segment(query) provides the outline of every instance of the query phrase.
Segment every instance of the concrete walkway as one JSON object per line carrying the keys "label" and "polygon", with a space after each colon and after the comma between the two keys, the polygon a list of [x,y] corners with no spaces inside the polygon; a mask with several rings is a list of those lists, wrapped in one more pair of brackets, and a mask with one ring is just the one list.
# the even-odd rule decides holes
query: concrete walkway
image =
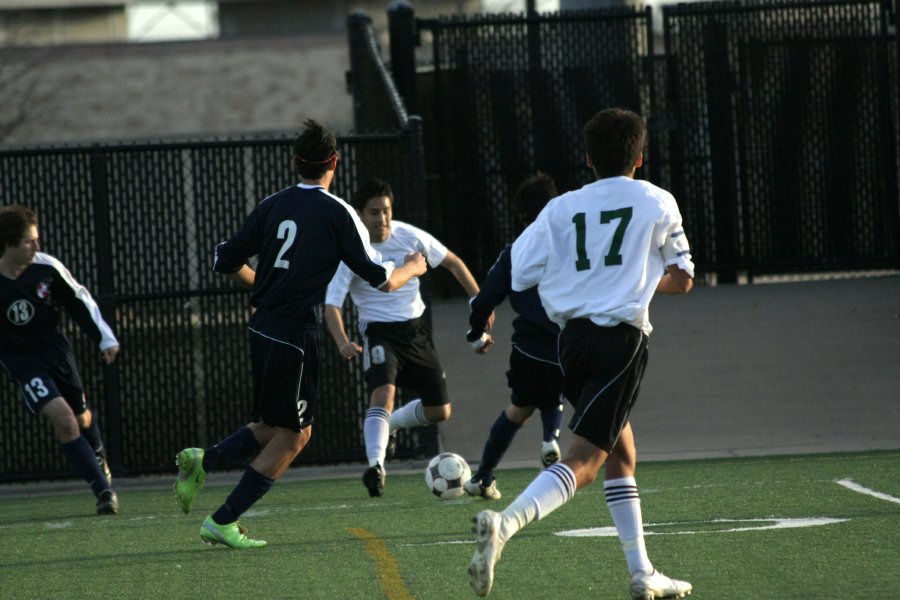
{"label": "concrete walkway", "polygon": [[[685,297],[656,296],[651,306],[652,333],[648,368],[632,418],[640,460],[658,460],[892,449],[900,448],[900,276],[873,278],[738,286],[698,287]],[[452,420],[440,426],[442,449],[456,452],[477,463],[490,426],[508,401],[505,373],[508,359],[512,312],[506,303],[498,310],[495,328],[495,345],[486,356],[475,355],[464,342],[469,307],[464,301],[445,301],[434,304],[435,341],[447,373],[453,408]],[[537,415],[520,431],[501,466],[537,465],[540,437],[540,420]],[[570,437],[564,426],[563,443]]]}

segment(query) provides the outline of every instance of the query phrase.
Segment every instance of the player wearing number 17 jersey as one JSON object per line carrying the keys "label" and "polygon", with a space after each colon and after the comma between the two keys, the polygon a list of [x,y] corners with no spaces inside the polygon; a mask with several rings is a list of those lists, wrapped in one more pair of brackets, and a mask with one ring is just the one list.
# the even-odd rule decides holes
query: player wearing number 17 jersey
{"label": "player wearing number 17 jersey", "polygon": [[641,117],[624,109],[607,109],[594,116],[583,129],[588,161],[598,180],[552,200],[528,229],[515,241],[512,250],[512,289],[520,291],[536,285],[547,315],[562,328],[558,342],[564,394],[575,410],[569,425],[574,437],[562,460],[543,471],[503,512],[483,511],[474,518],[477,548],[469,567],[470,584],[478,595],[487,595],[494,581],[494,567],[507,540],[529,522],[540,519],[570,500],[576,490],[592,483],[609,457],[603,491],[631,571],[630,592],[633,599],[647,600],[684,596],[692,591],[690,583],[672,579],[655,570],[645,548],[638,491],[634,478],[636,455],[629,415],[636,399],[647,360],[647,343],[651,328],[647,311],[654,293],[683,294],[692,288],[694,269],[678,206],[671,194],[647,182],[634,179],[635,170],[642,166],[645,128]]}
{"label": "player wearing number 17 jersey", "polygon": [[[250,539],[236,520],[266,493],[308,442],[316,410],[319,361],[319,337],[322,326],[322,306],[327,285],[343,261],[370,285],[389,293],[426,270],[421,254],[411,255],[401,267],[382,263],[357,215],[344,201],[328,192],[338,160],[336,139],[330,131],[311,119],[294,143],[293,165],[302,182],[268,197],[250,214],[236,235],[216,248],[214,269],[253,289],[250,303],[256,309],[250,320],[249,335],[254,394],[251,422],[209,449],[185,448],[175,457],[180,472],[173,488],[179,507],[187,513],[209,470],[237,460],[253,459],[223,505],[203,522],[200,531],[201,540],[237,548],[264,547],[265,541]],[[254,255],[259,258],[255,272],[245,262]]]}

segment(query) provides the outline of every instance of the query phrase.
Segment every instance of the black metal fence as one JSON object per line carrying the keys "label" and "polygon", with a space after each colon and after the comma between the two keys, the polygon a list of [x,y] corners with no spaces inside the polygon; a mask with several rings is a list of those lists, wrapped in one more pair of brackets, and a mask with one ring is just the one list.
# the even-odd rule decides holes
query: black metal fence
{"label": "black metal fence", "polygon": [[878,1],[774,3],[719,3],[665,7],[663,14],[668,70],[668,114],[679,126],[669,148],[673,164],[671,187],[680,200],[695,252],[703,268],[725,272],[772,273],[898,266],[898,174],[897,47],[889,35],[892,16],[889,3]]}
{"label": "black metal fence", "polygon": [[[122,352],[114,365],[101,367],[98,349],[66,320],[65,327],[73,341],[91,404],[100,418],[115,473],[132,474],[172,470],[174,452],[185,446],[210,444],[248,419],[251,391],[246,335],[248,295],[211,271],[213,246],[231,235],[261,198],[296,182],[290,168],[290,138],[281,139],[0,151],[0,204],[25,203],[39,214],[43,248],[66,263],[76,278],[91,290],[122,344]],[[340,360],[330,340],[323,339],[322,403],[311,442],[297,463],[357,461],[365,457],[360,428],[367,404],[359,363]],[[407,198],[406,213],[422,215],[420,174],[413,167],[422,154],[420,124],[414,119],[392,133],[356,135],[338,139],[341,159],[333,186],[335,194],[346,197],[365,178],[376,175],[390,179],[399,197]],[[16,390],[6,378],[0,390],[0,481],[70,475],[47,423],[29,420]],[[401,439],[400,455],[431,451],[425,440],[409,437]],[[355,312],[347,310],[348,327],[355,327]]]}
{"label": "black metal fence", "polygon": [[[507,203],[519,182],[537,169],[553,175],[562,190],[576,188],[592,178],[584,164],[580,128],[599,108],[619,104],[646,115],[650,136],[643,176],[673,191],[680,204],[699,269],[728,282],[742,272],[752,276],[791,272],[900,267],[900,220],[898,216],[898,132],[897,15],[890,1],[845,0],[818,2],[711,2],[665,6],[660,28],[648,10],[616,9],[557,14],[418,20],[406,8],[391,13],[391,59],[398,63],[400,95],[424,117],[431,227],[482,273],[515,231]],[[413,84],[407,76],[415,42],[431,45],[431,59],[420,64]],[[662,31],[664,53],[652,52],[654,31]]]}

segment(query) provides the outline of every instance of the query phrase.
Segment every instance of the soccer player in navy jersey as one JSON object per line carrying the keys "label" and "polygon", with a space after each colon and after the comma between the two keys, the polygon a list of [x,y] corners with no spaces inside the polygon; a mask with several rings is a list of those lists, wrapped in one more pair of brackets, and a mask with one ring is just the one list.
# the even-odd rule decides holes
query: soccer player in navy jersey
{"label": "soccer player in navy jersey", "polygon": [[[205,519],[199,532],[202,540],[238,548],[265,547],[266,541],[249,538],[237,519],[264,495],[309,441],[317,406],[320,334],[325,289],[342,261],[374,288],[388,293],[402,287],[409,279],[425,272],[425,260],[419,252],[405,255],[401,266],[381,262],[381,256],[371,247],[367,233],[352,207],[329,192],[338,160],[336,138],[326,127],[309,119],[294,143],[292,163],[302,182],[263,199],[232,238],[216,246],[214,270],[228,275],[241,285],[252,287],[251,304],[255,309],[249,323],[249,336],[254,392],[251,422],[209,449],[186,448],[175,457],[180,472],[173,488],[179,506],[187,513],[208,472],[235,459],[252,459],[239,482],[219,509]],[[255,272],[246,262],[253,256],[259,257]]]}
{"label": "soccer player in navy jersey", "polygon": [[[394,443],[396,430],[443,422],[450,418],[451,410],[445,375],[430,333],[421,319],[425,306],[420,294],[418,278],[414,278],[399,293],[387,295],[374,292],[364,279],[342,264],[327,289],[325,312],[327,326],[342,356],[348,360],[362,353],[370,405],[362,426],[369,465],[361,479],[371,497],[383,496],[386,474],[383,463]],[[390,185],[375,177],[364,183],[351,200],[368,232],[374,248],[386,257],[396,258],[419,250],[432,267],[440,266],[449,270],[470,298],[480,290],[464,261],[425,230],[393,218],[394,195]],[[341,310],[348,292],[359,310],[359,330],[363,337],[363,347],[350,339],[345,330]],[[394,401],[398,385],[415,391],[419,396],[394,411]]]}
{"label": "soccer player in navy jersey", "polygon": [[[542,423],[541,463],[545,468],[558,461],[560,454],[558,440],[563,411],[562,395],[562,377],[557,350],[558,326],[547,317],[540,300],[536,286],[521,292],[512,291],[511,274],[511,245],[507,245],[483,280],[480,292],[470,300],[469,330],[465,338],[479,354],[485,354],[494,342],[486,329],[495,308],[507,297],[517,315],[513,322],[512,348],[507,378],[511,393],[511,401],[492,424],[477,471],[463,486],[467,494],[490,500],[501,499],[494,475],[494,471],[519,430],[535,411],[539,410]],[[513,201],[517,222],[523,228],[534,220],[549,200],[558,195],[554,180],[546,174],[539,173],[525,180],[517,189]]]}
{"label": "soccer player in navy jersey", "polygon": [[64,308],[86,334],[98,342],[104,363],[112,363],[119,350],[119,344],[87,289],[79,284],[59,260],[40,251],[37,216],[22,205],[10,205],[0,209],[0,325],[0,366],[18,384],[27,409],[34,415],[41,414],[49,420],[67,460],[89,484],[97,499],[96,510],[98,514],[117,514],[119,505],[118,498],[111,486],[111,478],[97,418],[88,407],[71,344],[59,327],[58,307]]}
{"label": "soccer player in navy jersey", "polygon": [[681,295],[692,289],[694,269],[678,206],[672,194],[647,182],[634,179],[635,170],[642,166],[646,129],[641,117],[624,109],[605,109],[594,116],[583,129],[588,164],[597,180],[551,200],[537,218],[512,245],[512,289],[522,291],[536,285],[547,315],[560,326],[559,355],[564,375],[563,393],[576,409],[569,425],[574,437],[561,461],[541,472],[512,503],[499,513],[486,509],[473,518],[477,547],[468,568],[470,585],[478,596],[486,596],[493,586],[495,565],[509,539],[524,526],[547,515],[570,500],[577,490],[592,483],[609,456],[618,458],[607,465],[604,491],[631,573],[629,592],[635,600],[682,597],[691,592],[692,584],[667,577],[653,567],[645,548],[639,497],[635,479],[636,453],[629,415],[636,400],[648,357],[649,305],[654,293]]}

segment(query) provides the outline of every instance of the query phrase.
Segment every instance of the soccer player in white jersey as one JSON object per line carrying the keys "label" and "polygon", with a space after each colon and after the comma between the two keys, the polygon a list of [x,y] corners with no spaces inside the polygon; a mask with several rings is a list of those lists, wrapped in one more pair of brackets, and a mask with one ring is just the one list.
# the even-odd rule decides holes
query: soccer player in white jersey
{"label": "soccer player in white jersey", "polygon": [[[413,278],[401,289],[390,295],[373,293],[364,281],[342,264],[327,288],[325,314],[327,326],[342,356],[348,361],[363,352],[365,374],[370,403],[363,426],[368,466],[363,475],[363,482],[371,497],[383,495],[385,479],[384,463],[389,443],[396,430],[444,422],[450,417],[451,408],[446,386],[446,378],[430,334],[421,319],[425,306],[420,294],[418,278]],[[421,252],[431,267],[441,266],[449,270],[471,299],[480,289],[464,262],[429,233],[393,218],[394,195],[388,183],[378,179],[370,179],[350,199],[368,231],[373,246],[387,260],[400,261],[410,253]],[[363,346],[348,338],[341,311],[348,291],[359,312],[359,329],[363,339]],[[414,390],[420,396],[394,411],[397,386]]]}
{"label": "soccer player in white jersey", "polygon": [[98,345],[104,362],[112,363],[119,350],[119,344],[87,289],[77,282],[65,266],[56,258],[40,251],[37,216],[21,204],[0,208],[0,347],[0,367],[19,385],[25,405],[32,415],[42,414],[51,423],[63,454],[90,486],[97,499],[96,510],[98,514],[117,514],[119,505],[118,499],[111,486],[111,476],[97,419],[88,406],[70,341],[60,329],[58,310],[61,306]]}
{"label": "soccer player in white jersey", "polygon": [[647,360],[647,343],[651,328],[647,311],[654,293],[685,294],[692,288],[694,269],[678,206],[671,194],[647,182],[634,179],[635,170],[642,165],[646,131],[642,119],[633,112],[617,108],[602,110],[583,129],[588,165],[598,180],[554,199],[512,245],[512,288],[522,291],[536,284],[547,315],[561,327],[559,349],[564,395],[576,409],[569,425],[574,437],[562,460],[539,474],[519,496],[501,512],[483,511],[473,519],[477,547],[468,569],[470,584],[478,596],[486,596],[493,586],[495,565],[509,539],[526,524],[544,517],[571,499],[576,490],[592,483],[608,458],[616,457],[609,462],[603,489],[631,572],[630,591],[632,599],[649,600],[686,596],[693,589],[689,583],[669,578],[654,568],[645,549],[638,491],[634,479],[636,455],[629,415],[636,399]]}

